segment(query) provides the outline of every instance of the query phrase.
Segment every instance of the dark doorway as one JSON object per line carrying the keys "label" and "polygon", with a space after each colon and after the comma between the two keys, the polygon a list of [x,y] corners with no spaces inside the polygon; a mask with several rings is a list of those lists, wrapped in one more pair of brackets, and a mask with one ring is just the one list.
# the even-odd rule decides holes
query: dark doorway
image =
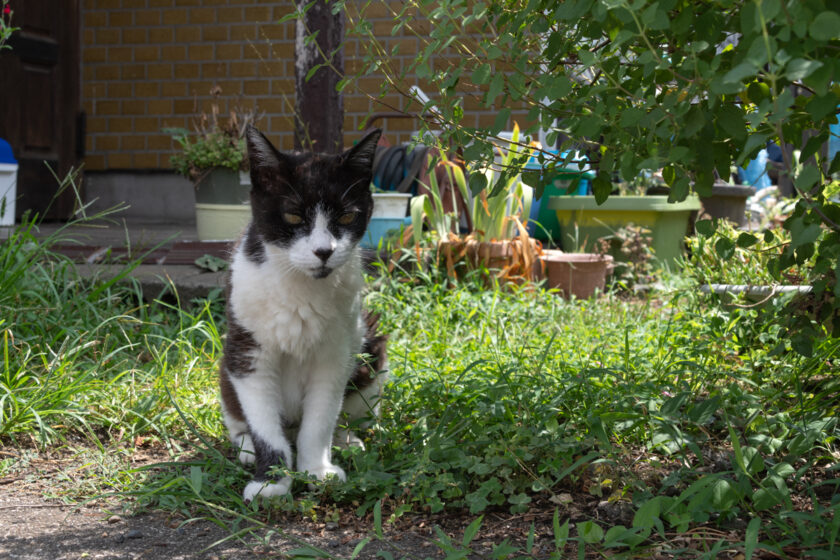
{"label": "dark doorway", "polygon": [[74,194],[68,190],[57,197],[58,185],[47,164],[61,177],[77,162],[82,152],[79,81],[79,0],[11,0],[14,26],[20,28],[7,43],[13,48],[0,51],[0,136],[10,143],[19,165],[17,191],[17,217],[27,210],[38,212],[44,219],[55,220],[67,219],[73,210]]}

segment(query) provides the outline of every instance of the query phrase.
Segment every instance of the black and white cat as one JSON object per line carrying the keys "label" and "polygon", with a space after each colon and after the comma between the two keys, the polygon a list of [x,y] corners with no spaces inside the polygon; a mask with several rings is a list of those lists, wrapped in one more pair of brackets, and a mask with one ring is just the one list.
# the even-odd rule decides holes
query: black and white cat
{"label": "black and white cat", "polygon": [[[321,480],[332,475],[344,481],[346,473],[330,459],[333,438],[346,444],[362,443],[350,432],[335,429],[341,412],[353,421],[375,413],[384,376],[376,374],[385,368],[385,338],[376,334],[376,319],[365,314],[361,307],[362,267],[357,245],[365,231],[374,206],[369,186],[379,129],[368,134],[352,148],[339,155],[279,152],[257,129],[249,126],[246,133],[252,184],[251,197],[252,221],[233,251],[227,308],[228,330],[220,372],[221,403],[225,422],[242,463],[256,463],[255,477],[243,490],[245,500],[286,494],[290,490],[291,478],[270,479],[268,470],[282,462],[287,468],[307,472]],[[366,363],[358,360],[359,353],[373,356]],[[293,445],[297,456],[293,464]]]}

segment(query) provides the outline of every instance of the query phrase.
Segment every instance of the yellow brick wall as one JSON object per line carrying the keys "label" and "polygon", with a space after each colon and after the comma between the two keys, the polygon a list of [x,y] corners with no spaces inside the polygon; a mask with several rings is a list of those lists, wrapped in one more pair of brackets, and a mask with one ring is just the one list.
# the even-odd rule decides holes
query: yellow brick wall
{"label": "yellow brick wall", "polygon": [[[294,8],[293,0],[82,0],[82,100],[87,115],[86,170],[170,168],[169,159],[177,148],[162,129],[169,127],[191,128],[194,118],[211,104],[210,88],[219,85],[229,106],[257,107],[266,114],[258,126],[283,148],[291,148],[293,140],[295,22],[275,23]],[[371,113],[391,111],[377,102],[382,79],[369,76],[345,91],[345,144],[351,144]],[[420,45],[418,39],[409,35],[392,37],[393,16],[385,6],[374,3],[366,12],[388,49],[400,42],[399,56],[393,61],[397,68],[407,64]],[[392,144],[405,141],[418,124],[411,120],[378,120]],[[345,52],[345,64],[349,73],[359,67],[363,50],[358,38],[349,37]],[[467,113],[464,123],[470,126],[492,124],[496,114],[473,105]],[[395,92],[382,99],[393,108],[406,109],[406,101]]]}

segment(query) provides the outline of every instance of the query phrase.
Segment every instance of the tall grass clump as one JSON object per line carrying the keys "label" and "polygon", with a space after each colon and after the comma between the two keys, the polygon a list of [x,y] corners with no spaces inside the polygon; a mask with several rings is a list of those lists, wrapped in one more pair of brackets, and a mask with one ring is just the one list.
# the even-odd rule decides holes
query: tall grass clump
{"label": "tall grass clump", "polygon": [[[110,276],[83,275],[72,261],[55,250],[57,245],[77,242],[67,235],[70,228],[105,221],[115,209],[89,216],[81,203],[72,219],[47,237],[38,234],[38,216],[27,216],[0,245],[0,349],[3,359],[0,368],[0,436],[19,442],[33,437],[40,444],[64,438],[69,431],[84,434],[91,442],[102,445],[118,435],[125,437],[149,430],[164,432],[175,417],[167,401],[165,388],[180,389],[200,371],[201,383],[208,384],[220,341],[209,302],[193,316],[180,308],[145,304],[138,285],[130,281],[129,274],[139,261],[129,263]],[[78,193],[79,172],[72,172],[61,181],[59,190],[70,189]]]}

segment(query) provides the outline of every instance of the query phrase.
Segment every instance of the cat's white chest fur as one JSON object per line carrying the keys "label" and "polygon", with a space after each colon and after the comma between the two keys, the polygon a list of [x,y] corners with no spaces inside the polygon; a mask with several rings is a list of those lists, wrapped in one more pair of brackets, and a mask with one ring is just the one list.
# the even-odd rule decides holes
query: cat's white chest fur
{"label": "cat's white chest fur", "polygon": [[344,348],[351,353],[356,352],[349,347],[360,344],[361,335],[358,331],[358,322],[362,282],[358,257],[351,259],[327,278],[317,279],[290,269],[284,261],[284,253],[267,248],[265,263],[256,263],[250,260],[239,250],[234,256],[231,272],[232,276],[231,304],[234,315],[239,323],[250,331],[264,352],[289,355],[304,361],[315,353],[331,353],[329,349]]}

